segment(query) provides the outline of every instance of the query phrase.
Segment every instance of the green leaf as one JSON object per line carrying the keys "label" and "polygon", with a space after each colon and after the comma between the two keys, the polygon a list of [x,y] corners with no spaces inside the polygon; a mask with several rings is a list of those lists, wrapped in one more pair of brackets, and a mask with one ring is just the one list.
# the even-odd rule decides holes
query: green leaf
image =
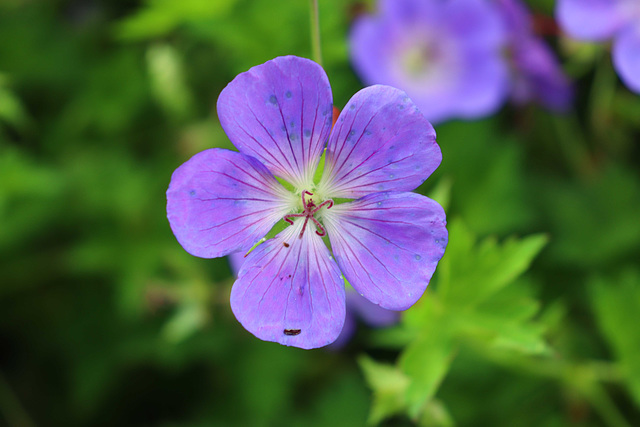
{"label": "green leaf", "polygon": [[151,46],[147,52],[147,60],[151,81],[152,92],[160,104],[171,118],[179,120],[187,119],[192,115],[194,108],[192,95],[186,85],[182,61],[176,49],[167,44]]}
{"label": "green leaf", "polygon": [[627,385],[638,406],[640,406],[640,360],[638,353],[640,346],[640,329],[635,321],[640,305],[640,272],[634,269],[625,271],[618,277],[614,279],[596,278],[591,280],[590,287],[590,293],[599,326],[605,337],[610,343],[626,377]]}
{"label": "green leaf", "polygon": [[128,40],[135,40],[163,36],[170,32],[183,23],[194,22],[225,16],[232,8],[237,0],[220,0],[216,1],[204,0],[182,0],[178,2],[171,0],[150,0],[147,6],[135,14],[120,22],[116,30],[118,37]]}
{"label": "green leaf", "polygon": [[401,355],[398,363],[402,370],[409,378],[410,382],[406,395],[410,415],[415,418],[419,417],[425,405],[435,394],[440,384],[444,378],[454,357],[455,336],[457,329],[457,322],[455,317],[448,317],[438,299],[430,295],[421,299],[414,307],[407,311],[403,319],[403,324],[416,331],[416,338],[409,344]]}
{"label": "green leaf", "polygon": [[479,304],[511,283],[529,267],[532,261],[545,245],[548,239],[545,235],[535,235],[520,239],[512,237],[500,244],[493,238],[488,238],[476,245],[474,243],[475,238],[461,221],[451,221],[449,228],[449,245],[440,265],[439,269],[444,271],[438,284],[438,293],[446,304],[451,304],[459,306],[470,306]]}
{"label": "green leaf", "polygon": [[545,354],[550,352],[543,335],[547,328],[541,323],[534,322],[533,317],[539,312],[540,303],[529,295],[531,287],[527,281],[521,279],[516,281],[510,286],[506,287],[486,301],[478,306],[470,313],[461,313],[463,326],[465,333],[474,332],[477,337],[481,336],[487,339],[490,345],[499,348],[514,350],[522,353],[533,354]]}
{"label": "green leaf", "polygon": [[418,425],[425,427],[453,427],[455,424],[447,408],[444,403],[436,399],[432,399],[425,407],[423,412],[418,420]]}
{"label": "green leaf", "polygon": [[362,355],[358,360],[364,374],[366,380],[373,392],[373,401],[369,419],[370,424],[376,424],[386,418],[399,413],[405,410],[407,403],[405,400],[405,393],[409,384],[409,379],[398,367],[391,365],[377,362],[367,356]]}
{"label": "green leaf", "polygon": [[28,116],[24,108],[20,99],[8,88],[6,83],[8,79],[0,72],[0,123],[4,121],[20,129],[24,128],[28,121]]}

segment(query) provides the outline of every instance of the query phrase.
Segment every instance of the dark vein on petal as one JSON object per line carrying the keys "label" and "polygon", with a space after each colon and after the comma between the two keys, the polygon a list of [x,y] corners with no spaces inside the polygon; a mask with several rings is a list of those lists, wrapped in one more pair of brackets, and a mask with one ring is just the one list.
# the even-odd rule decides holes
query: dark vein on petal
{"label": "dark vein on petal", "polygon": [[[232,176],[225,172],[213,170],[204,170],[206,171],[202,171],[202,173],[209,173],[218,174],[226,177],[230,179],[252,188],[259,191],[264,192],[270,195],[274,195],[273,194],[264,188],[261,188],[246,182],[242,180]],[[205,190],[206,191],[210,193],[209,191]]]}
{"label": "dark vein on petal", "polygon": [[[391,165],[405,160],[414,156],[416,154],[411,154],[401,159],[396,160],[385,164],[375,169],[371,169],[366,172],[354,177],[347,181],[343,181],[348,175],[359,168],[372,157],[376,155],[380,150],[375,151],[377,152],[372,153],[369,157],[364,160],[358,165],[353,168],[345,174],[339,178],[335,178],[339,181],[340,188],[342,188],[351,182],[355,180],[360,179],[370,174],[390,166]],[[404,177],[405,179],[413,175],[409,175]]]}
{"label": "dark vein on petal", "polygon": [[223,226],[239,219],[246,218],[246,217],[258,214],[265,212],[271,211],[273,209],[264,209],[266,210],[257,211],[245,214],[231,219],[225,222],[211,226],[212,227],[201,229],[198,230],[201,231],[209,231],[215,228],[217,228]]}
{"label": "dark vein on petal", "polygon": [[320,267],[320,260],[318,257],[318,250],[315,250],[314,252],[316,260],[316,264],[320,273],[320,276],[322,280],[323,290],[324,288],[324,294],[326,298],[330,313],[330,318],[333,318],[333,312],[332,305],[329,299],[329,295],[325,279],[324,272],[331,274],[331,272],[326,260],[325,257],[321,258],[325,269],[323,271]]}
{"label": "dark vein on petal", "polygon": [[[283,326],[285,321],[288,319],[286,314],[288,310],[289,301],[290,295],[293,290],[294,286],[294,280],[296,277],[301,257],[302,259],[303,246],[304,242],[300,242],[298,245],[299,248],[298,255],[292,275],[286,302],[283,320]],[[308,265],[308,258],[307,263]]]}
{"label": "dark vein on petal", "polygon": [[[250,133],[238,122],[237,117],[234,116],[234,120],[238,128],[245,133],[245,135],[255,142],[259,147],[273,159],[273,163],[277,164],[281,170],[286,170],[286,169],[281,162],[280,159],[276,158],[272,152],[263,146],[261,142],[259,141]],[[271,163],[264,155],[259,153],[254,154],[261,157],[264,163]],[[263,128],[268,135],[270,136],[268,132],[263,125]],[[258,120],[254,113],[254,119]]]}
{"label": "dark vein on petal", "polygon": [[[265,297],[280,274],[286,262],[289,255],[290,254],[286,253],[284,258],[281,263],[278,270],[277,274],[274,275],[271,281],[263,293],[258,303],[258,312]],[[282,250],[281,246],[277,251],[265,265],[268,265],[276,259],[279,255]],[[252,286],[254,281],[260,273],[261,274],[264,270],[264,266],[254,277],[251,282]]]}
{"label": "dark vein on petal", "polygon": [[[336,176],[334,182],[338,180],[337,175],[344,166],[364,136],[367,128],[377,115],[379,111],[376,111],[364,127],[357,141],[353,145],[351,150],[344,158],[341,165],[336,168]],[[355,123],[356,118],[355,116],[351,125],[348,136],[352,129],[354,123]],[[344,147],[346,144],[346,138],[343,145]],[[357,114],[359,113],[361,109],[357,110]],[[379,148],[374,154],[378,152],[381,148]],[[381,146],[383,147],[386,143]]]}
{"label": "dark vein on petal", "polygon": [[[287,157],[283,152],[279,144],[269,132],[262,122],[260,121],[255,113],[251,107],[249,103],[247,103],[247,107],[254,117],[258,124],[262,127],[265,132],[273,142],[276,147],[280,153],[282,157],[287,163],[289,167],[288,169],[283,166],[280,162],[278,162],[282,168],[283,172],[287,173],[293,170],[293,168]],[[280,107],[278,105],[278,109],[281,115]],[[285,129],[286,131],[286,126]]]}
{"label": "dark vein on petal", "polygon": [[390,271],[389,270],[384,263],[373,254],[368,247],[352,234],[347,228],[342,228],[345,233],[350,235],[354,241],[360,244],[371,256],[374,259],[399,283],[400,282],[398,278]]}
{"label": "dark vein on petal", "polygon": [[[375,283],[367,269],[366,269],[353,249],[341,235],[340,238],[342,241],[342,246],[346,249],[348,249],[352,256],[343,256],[342,258],[348,262],[351,268],[351,270],[356,276],[359,281],[367,283],[361,277],[359,271],[366,273],[369,278],[369,283],[373,285],[381,294],[385,294],[379,286]],[[357,261],[360,266],[360,270],[356,269],[353,260]],[[347,231],[343,229],[344,233]]]}
{"label": "dark vein on petal", "polygon": [[[297,172],[299,175],[300,168],[298,162],[297,157],[292,145],[290,136],[284,116],[280,103],[278,103],[278,111],[280,114],[283,126],[287,136],[287,141],[297,169],[294,171],[293,167],[289,162],[288,158],[285,157],[290,167],[289,172]],[[275,87],[272,84],[272,90],[275,95],[276,92]],[[278,64],[278,67],[283,75],[287,75],[282,70]]]}
{"label": "dark vein on petal", "polygon": [[[304,93],[302,83],[298,77],[301,94],[301,102],[300,125],[300,138],[302,159],[302,165],[306,165],[305,157],[304,136]],[[306,168],[303,172],[306,176]]]}
{"label": "dark vein on petal", "polygon": [[[269,181],[273,180],[273,177],[264,173],[265,172],[256,168],[251,162],[245,161],[245,164],[249,166],[257,176],[253,175],[250,171],[246,170],[240,165],[235,163],[230,159],[225,158],[225,160],[229,162],[236,170],[243,172],[247,176],[251,178],[259,185],[270,184],[264,181]],[[262,182],[258,177],[262,178],[263,180]],[[244,183],[246,181],[240,181]]]}
{"label": "dark vein on petal", "polygon": [[[344,220],[352,225],[366,231],[391,244],[397,247],[398,248],[410,253],[414,253],[410,250],[397,244],[393,241],[379,234],[368,228],[356,223],[356,222],[348,220]],[[408,224],[411,225],[413,224]]]}
{"label": "dark vein on petal", "polygon": [[408,179],[410,177],[398,177],[400,178],[388,179],[382,180],[368,183],[358,184],[360,185],[351,186],[347,188],[337,188],[336,191],[340,190],[341,191],[352,191],[357,188],[371,186],[382,183],[387,183],[399,181]]}

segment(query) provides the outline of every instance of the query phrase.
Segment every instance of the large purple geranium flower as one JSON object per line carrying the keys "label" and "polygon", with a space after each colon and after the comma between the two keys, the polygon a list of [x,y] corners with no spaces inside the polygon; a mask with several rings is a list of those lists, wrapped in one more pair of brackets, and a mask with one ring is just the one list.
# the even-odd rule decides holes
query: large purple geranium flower
{"label": "large purple geranium flower", "polygon": [[[223,256],[237,251],[247,251],[279,221],[284,219],[291,224],[271,239],[259,245],[246,258],[231,291],[231,309],[242,325],[260,339],[303,348],[326,346],[337,338],[345,320],[345,294],[342,273],[359,293],[384,308],[403,311],[417,301],[423,293],[448,242],[444,210],[434,201],[411,192],[439,166],[441,155],[433,128],[403,91],[387,86],[375,86],[362,89],[347,103],[332,132],[332,96],[328,78],[320,66],[307,59],[290,56],[273,59],[237,76],[221,93],[217,106],[221,125],[240,153],[214,148],[195,155],[174,172],[167,194],[167,215],[176,238],[189,253],[206,258]],[[321,180],[314,182],[314,174],[326,145],[326,156]],[[276,177],[291,184],[289,191]],[[331,251],[326,246],[323,237],[328,235]]]}
{"label": "large purple geranium flower", "polygon": [[545,42],[534,34],[531,14],[522,1],[518,0],[495,0],[504,22],[508,34],[507,53],[511,70],[511,98],[515,104],[524,104],[532,101],[536,101],[548,109],[556,111],[566,111],[571,104],[573,96],[573,89],[570,82],[563,72],[553,52]]}
{"label": "large purple geranium flower", "polygon": [[366,84],[387,84],[401,88],[408,93],[431,122],[439,122],[453,118],[471,119],[488,115],[496,111],[504,102],[508,95],[510,83],[508,67],[503,55],[507,35],[500,14],[488,0],[379,0],[378,5],[379,12],[377,16],[364,15],[355,21],[350,37],[351,55],[355,70]]}
{"label": "large purple geranium flower", "polygon": [[558,0],[556,10],[556,16],[560,25],[567,34],[577,39],[589,41],[602,41],[613,39],[612,53],[614,66],[622,81],[632,90],[640,94],[640,1],[636,0]]}

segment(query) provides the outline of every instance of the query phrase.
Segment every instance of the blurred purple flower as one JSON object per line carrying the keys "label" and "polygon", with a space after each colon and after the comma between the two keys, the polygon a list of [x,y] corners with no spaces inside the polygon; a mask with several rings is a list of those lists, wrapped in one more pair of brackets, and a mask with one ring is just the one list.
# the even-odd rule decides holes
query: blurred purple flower
{"label": "blurred purple flower", "polygon": [[496,111],[503,103],[508,95],[509,87],[509,71],[503,55],[507,35],[500,14],[488,0],[380,0],[378,16],[363,16],[355,21],[350,37],[351,55],[355,70],[366,84],[387,84],[404,89],[431,122],[439,122],[454,118],[472,119],[488,115]]}
{"label": "blurred purple flower", "polygon": [[[242,325],[260,339],[303,348],[316,348],[333,342],[342,330],[345,319],[345,294],[342,273],[359,293],[385,309],[404,310],[420,299],[444,251],[448,240],[444,212],[440,204],[412,192],[440,165],[441,153],[435,139],[435,131],[405,93],[389,86],[375,86],[363,89],[349,100],[332,131],[332,96],[328,78],[320,66],[307,59],[289,56],[276,58],[237,76],[221,93],[216,106],[222,127],[240,152],[212,148],[194,156],[174,172],[167,194],[167,213],[172,230],[183,247],[192,255],[209,258],[247,251],[282,218],[292,225],[257,247],[245,258],[231,292],[231,309]],[[325,168],[318,184],[312,179],[326,145]],[[274,176],[289,182],[295,191],[288,191]],[[322,239],[326,234],[330,240],[333,257]],[[338,199],[357,199],[337,204]]]}
{"label": "blurred purple flower", "polygon": [[524,104],[534,100],[550,110],[559,111],[566,111],[572,102],[573,92],[571,84],[563,72],[551,49],[538,37],[534,34],[532,18],[524,3],[519,0],[494,0],[501,14],[508,34],[507,53],[507,58],[511,67],[511,98],[515,104]]}
{"label": "blurred purple flower", "polygon": [[[357,320],[361,320],[370,326],[376,328],[381,328],[395,324],[400,320],[400,312],[386,309],[374,304],[351,289],[347,289],[345,293],[346,311],[346,315],[344,325],[338,337],[329,347],[332,349],[339,349],[345,346],[351,339],[356,329]],[[244,253],[239,252],[228,255],[229,264],[234,275],[236,277],[245,259]]]}
{"label": "blurred purple flower", "polygon": [[640,1],[636,0],[558,0],[556,8],[556,17],[563,30],[569,35],[577,39],[589,41],[602,41],[613,39],[612,53],[614,66],[621,79],[631,90],[640,93]]}

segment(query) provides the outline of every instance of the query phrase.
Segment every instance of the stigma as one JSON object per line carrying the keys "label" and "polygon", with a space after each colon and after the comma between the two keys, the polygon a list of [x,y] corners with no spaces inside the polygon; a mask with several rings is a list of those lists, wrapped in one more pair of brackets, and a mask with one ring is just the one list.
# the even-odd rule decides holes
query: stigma
{"label": "stigma", "polygon": [[324,201],[318,205],[316,205],[311,197],[307,200],[305,196],[314,196],[311,192],[305,190],[301,193],[303,212],[299,213],[285,215],[283,219],[290,224],[293,225],[293,218],[305,218],[303,226],[299,236],[301,239],[306,229],[307,225],[310,219],[315,224],[316,228],[316,233],[320,236],[326,236],[326,231],[324,227],[314,216],[321,208],[325,207],[329,209],[333,206],[334,202],[330,199]]}

